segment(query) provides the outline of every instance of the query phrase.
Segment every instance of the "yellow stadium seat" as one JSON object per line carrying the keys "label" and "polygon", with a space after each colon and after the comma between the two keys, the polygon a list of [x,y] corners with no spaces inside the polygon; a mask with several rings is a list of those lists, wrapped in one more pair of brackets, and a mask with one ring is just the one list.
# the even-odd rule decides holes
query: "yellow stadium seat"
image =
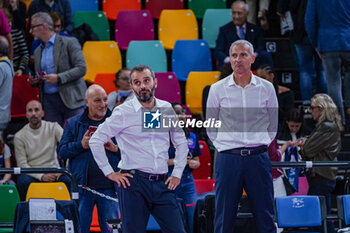
{"label": "yellow stadium seat", "polygon": [[31,198],[52,198],[56,200],[71,200],[71,198],[68,190],[66,186],[63,182],[34,182],[29,185],[29,187],[26,196],[26,201],[27,201]]}
{"label": "yellow stadium seat", "polygon": [[100,73],[114,73],[122,68],[122,61],[120,51],[115,41],[86,41],[83,47],[83,53],[86,61],[87,67],[87,72],[84,78],[87,82],[93,83],[97,74]]}
{"label": "yellow stadium seat", "polygon": [[190,110],[193,115],[198,115],[202,113],[202,93],[204,88],[208,85],[210,85],[218,81],[220,76],[220,72],[218,71],[211,71],[209,72],[190,72],[187,79],[186,84],[186,104]]}
{"label": "yellow stadium seat", "polygon": [[169,50],[173,48],[176,40],[184,40],[188,39],[189,40],[194,39],[192,40],[198,39],[198,26],[197,21],[192,11],[193,10],[186,9],[182,10],[162,10],[159,19],[158,31],[159,39],[163,44],[164,48]]}
{"label": "yellow stadium seat", "polygon": [[26,4],[26,9],[28,13],[28,11],[29,7],[31,3],[33,0],[21,0],[22,2]]}

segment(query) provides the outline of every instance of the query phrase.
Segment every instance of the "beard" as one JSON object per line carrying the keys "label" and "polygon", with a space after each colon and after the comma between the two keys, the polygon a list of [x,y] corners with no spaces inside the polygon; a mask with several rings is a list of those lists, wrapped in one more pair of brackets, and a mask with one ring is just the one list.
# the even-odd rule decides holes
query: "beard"
{"label": "beard", "polygon": [[[134,92],[136,95],[137,99],[141,102],[148,103],[146,102],[151,102],[153,99],[154,98],[155,86],[153,86],[151,90],[145,88],[140,90],[139,92],[134,91]],[[145,94],[142,94],[140,93],[145,91],[149,92]]]}

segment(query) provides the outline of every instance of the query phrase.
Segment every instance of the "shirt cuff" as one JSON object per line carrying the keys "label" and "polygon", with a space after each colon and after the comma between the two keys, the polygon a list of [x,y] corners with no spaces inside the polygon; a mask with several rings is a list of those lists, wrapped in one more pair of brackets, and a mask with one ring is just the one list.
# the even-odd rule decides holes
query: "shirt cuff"
{"label": "shirt cuff", "polygon": [[109,165],[104,166],[106,167],[101,168],[101,169],[105,176],[106,176],[114,172],[113,168],[108,164]]}

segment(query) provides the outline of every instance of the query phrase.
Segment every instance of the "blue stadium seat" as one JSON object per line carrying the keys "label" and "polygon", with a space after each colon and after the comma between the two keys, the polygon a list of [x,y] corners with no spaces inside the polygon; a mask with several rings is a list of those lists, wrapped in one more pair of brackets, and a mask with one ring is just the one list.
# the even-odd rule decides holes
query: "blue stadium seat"
{"label": "blue stadium seat", "polygon": [[337,196],[337,204],[339,223],[339,228],[341,228],[343,223],[344,222],[348,227],[350,224],[350,195],[343,195],[341,196]]}
{"label": "blue stadium seat", "polygon": [[98,11],[98,0],[70,0],[70,2],[72,10],[72,14],[73,14],[78,11]]}
{"label": "blue stadium seat", "polygon": [[327,225],[326,221],[327,213],[326,207],[325,198],[321,196],[287,196],[283,197],[276,197],[275,200],[276,220],[279,228],[298,228],[298,232],[301,232],[301,227],[323,227],[325,233],[327,230]]}
{"label": "blue stadium seat", "polygon": [[177,76],[179,81],[186,81],[188,76],[189,72],[194,71],[212,71],[212,58],[210,49],[207,41],[203,40],[177,40],[175,44],[174,48],[172,52],[172,70]]}

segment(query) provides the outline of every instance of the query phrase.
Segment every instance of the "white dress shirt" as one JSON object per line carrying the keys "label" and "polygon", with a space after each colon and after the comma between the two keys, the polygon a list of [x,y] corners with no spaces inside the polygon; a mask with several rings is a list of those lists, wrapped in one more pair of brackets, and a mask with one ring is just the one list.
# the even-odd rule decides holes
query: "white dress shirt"
{"label": "white dress shirt", "polygon": [[[172,127],[168,129],[143,129],[143,110],[148,110],[143,107],[135,96],[129,101],[127,101],[115,108],[112,114],[104,123],[100,124],[97,130],[90,139],[89,144],[95,160],[100,169],[101,169],[106,176],[114,171],[108,162],[104,148],[104,144],[113,136],[116,138],[121,154],[121,160],[118,165],[119,168],[125,170],[135,169],[154,174],[163,174],[168,172],[168,166],[167,162],[169,158],[168,151],[170,144],[170,138],[176,149],[176,155],[174,161],[174,168],[172,175],[181,179],[183,170],[187,163],[187,159],[188,149],[186,137],[182,129]],[[156,104],[152,111],[159,108],[161,113],[176,115],[170,103],[158,99],[154,99]]]}
{"label": "white dress shirt", "polygon": [[278,103],[275,91],[273,85],[269,82],[252,74],[251,82],[243,88],[235,83],[233,77],[233,73],[227,77],[217,82],[211,86],[207,102],[207,119],[212,118],[216,120],[221,120],[222,124],[220,129],[207,128],[207,134],[214,145],[219,152],[225,150],[243,147],[254,147],[262,145],[269,145],[276,135],[278,120]]}

